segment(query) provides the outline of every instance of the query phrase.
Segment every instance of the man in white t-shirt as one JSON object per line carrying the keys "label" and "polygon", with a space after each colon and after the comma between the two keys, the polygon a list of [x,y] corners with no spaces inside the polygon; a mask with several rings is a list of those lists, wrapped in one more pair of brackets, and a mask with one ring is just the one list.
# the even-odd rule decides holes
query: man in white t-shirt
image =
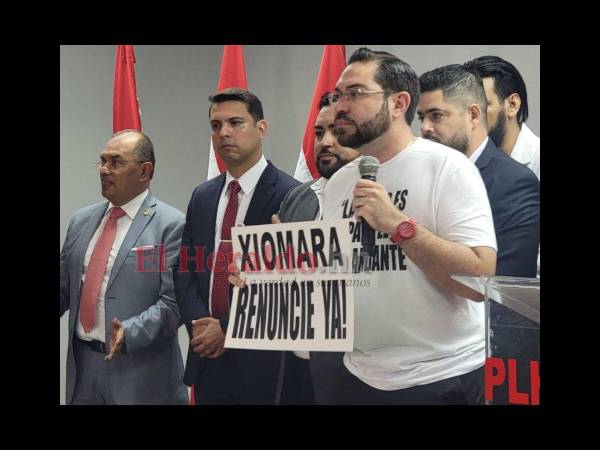
{"label": "man in white t-shirt", "polygon": [[[361,179],[359,172],[360,157],[342,168],[329,180],[324,192],[323,219],[351,218],[350,227],[355,278],[366,281],[355,286],[355,329],[354,350],[344,355],[344,366],[331,375],[332,393],[325,403],[344,404],[456,404],[483,403],[483,368],[485,358],[483,297],[451,278],[450,274],[493,275],[495,271],[496,243],[490,206],[483,182],[476,168],[465,156],[442,145],[412,136],[410,127],[419,99],[418,77],[411,67],[391,54],[362,48],[352,55],[330,98],[336,110],[335,131],[341,145],[357,148],[361,154],[373,156],[381,163],[376,182]],[[367,221],[375,231],[376,241],[372,258],[361,252],[361,238],[357,218]]]}

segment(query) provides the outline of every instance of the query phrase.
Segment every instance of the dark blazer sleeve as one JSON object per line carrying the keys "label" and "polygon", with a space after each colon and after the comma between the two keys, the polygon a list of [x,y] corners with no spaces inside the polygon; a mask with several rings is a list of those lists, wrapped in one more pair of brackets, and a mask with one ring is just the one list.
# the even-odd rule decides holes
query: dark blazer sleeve
{"label": "dark blazer sleeve", "polygon": [[[198,187],[193,193],[187,208],[186,219],[182,237],[181,249],[173,268],[175,291],[176,299],[179,307],[183,322],[191,336],[191,321],[209,315],[206,305],[201,297],[201,293],[198,282],[197,271],[204,269],[197,266],[196,256],[205,257],[205,255],[197,255],[196,242],[193,238],[192,230],[195,223],[194,217],[205,217],[197,210],[198,196]],[[187,255],[182,262],[182,255]]]}
{"label": "dark blazer sleeve", "polygon": [[540,201],[539,182],[536,175],[523,165],[522,169],[508,177],[506,181],[499,183],[499,188],[495,195],[499,197],[503,208],[499,208],[496,224],[496,232],[498,243],[498,249],[496,274],[504,276],[536,277],[538,248],[540,241]]}
{"label": "dark blazer sleeve", "polygon": [[479,168],[488,194],[492,211],[498,248],[496,270],[496,275],[504,276],[535,277],[537,270],[537,257],[540,238],[540,194],[539,181],[534,173],[524,165],[516,161],[495,146],[491,139],[476,164]]}

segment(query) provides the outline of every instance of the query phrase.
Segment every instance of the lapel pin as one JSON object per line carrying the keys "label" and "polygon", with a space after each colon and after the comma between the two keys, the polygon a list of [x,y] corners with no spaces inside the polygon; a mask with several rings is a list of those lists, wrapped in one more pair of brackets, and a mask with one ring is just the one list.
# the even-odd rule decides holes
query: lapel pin
{"label": "lapel pin", "polygon": [[143,216],[148,216],[150,214],[151,210],[150,208],[146,208],[143,213],[145,215]]}

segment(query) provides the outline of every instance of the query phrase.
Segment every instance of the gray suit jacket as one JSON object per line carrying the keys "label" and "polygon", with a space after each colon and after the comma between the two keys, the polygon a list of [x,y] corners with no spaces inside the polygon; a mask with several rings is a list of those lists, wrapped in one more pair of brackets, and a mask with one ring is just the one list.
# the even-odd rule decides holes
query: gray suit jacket
{"label": "gray suit jacket", "polygon": [[317,180],[313,180],[296,187],[288,192],[282,201],[278,214],[282,222],[289,222],[310,221],[315,220],[319,211],[319,204],[317,196],[311,187]]}
{"label": "gray suit jacket", "polygon": [[[187,390],[183,382],[183,364],[177,333],[181,320],[174,294],[172,267],[178,255],[185,218],[182,212],[160,201],[149,192],[130,227],[119,250],[112,269],[105,296],[105,318],[107,343],[110,335],[110,322],[115,317],[122,321],[125,333],[125,353],[110,361],[111,388],[114,400],[119,404],[187,404]],[[73,339],[76,334],[81,282],[85,252],[108,206],[108,202],[104,201],[79,210],[71,218],[60,258],[60,316],[70,309],[68,328],[69,333],[66,380],[66,404],[72,403],[76,379],[76,371],[73,347]],[[138,270],[137,252],[131,250],[140,246],[155,246],[144,252],[145,264],[144,271]],[[165,265],[159,263],[160,245],[164,245],[166,258]]]}

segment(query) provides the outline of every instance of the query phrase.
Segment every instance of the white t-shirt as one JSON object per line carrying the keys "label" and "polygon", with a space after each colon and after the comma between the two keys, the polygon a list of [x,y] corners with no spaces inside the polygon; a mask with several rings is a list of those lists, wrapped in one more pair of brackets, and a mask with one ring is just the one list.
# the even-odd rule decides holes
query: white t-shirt
{"label": "white t-shirt", "polygon": [[[384,390],[395,390],[434,382],[469,372],[483,365],[485,357],[484,332],[484,305],[455,295],[433,283],[417,265],[404,255],[401,248],[392,242],[386,234],[376,232],[376,250],[371,272],[354,273],[354,280],[366,280],[355,284],[355,328],[354,351],[344,355],[344,363],[350,372],[372,387]],[[492,215],[486,190],[478,170],[462,153],[437,143],[420,138],[381,166],[376,180],[385,186],[393,202],[406,214],[441,238],[473,247],[482,246],[497,248]],[[324,192],[323,219],[352,218],[351,204],[355,185],[359,177],[359,158],[340,169],[329,181]],[[356,257],[361,248],[359,228],[353,218],[350,223],[354,256],[353,263],[361,259]]]}

